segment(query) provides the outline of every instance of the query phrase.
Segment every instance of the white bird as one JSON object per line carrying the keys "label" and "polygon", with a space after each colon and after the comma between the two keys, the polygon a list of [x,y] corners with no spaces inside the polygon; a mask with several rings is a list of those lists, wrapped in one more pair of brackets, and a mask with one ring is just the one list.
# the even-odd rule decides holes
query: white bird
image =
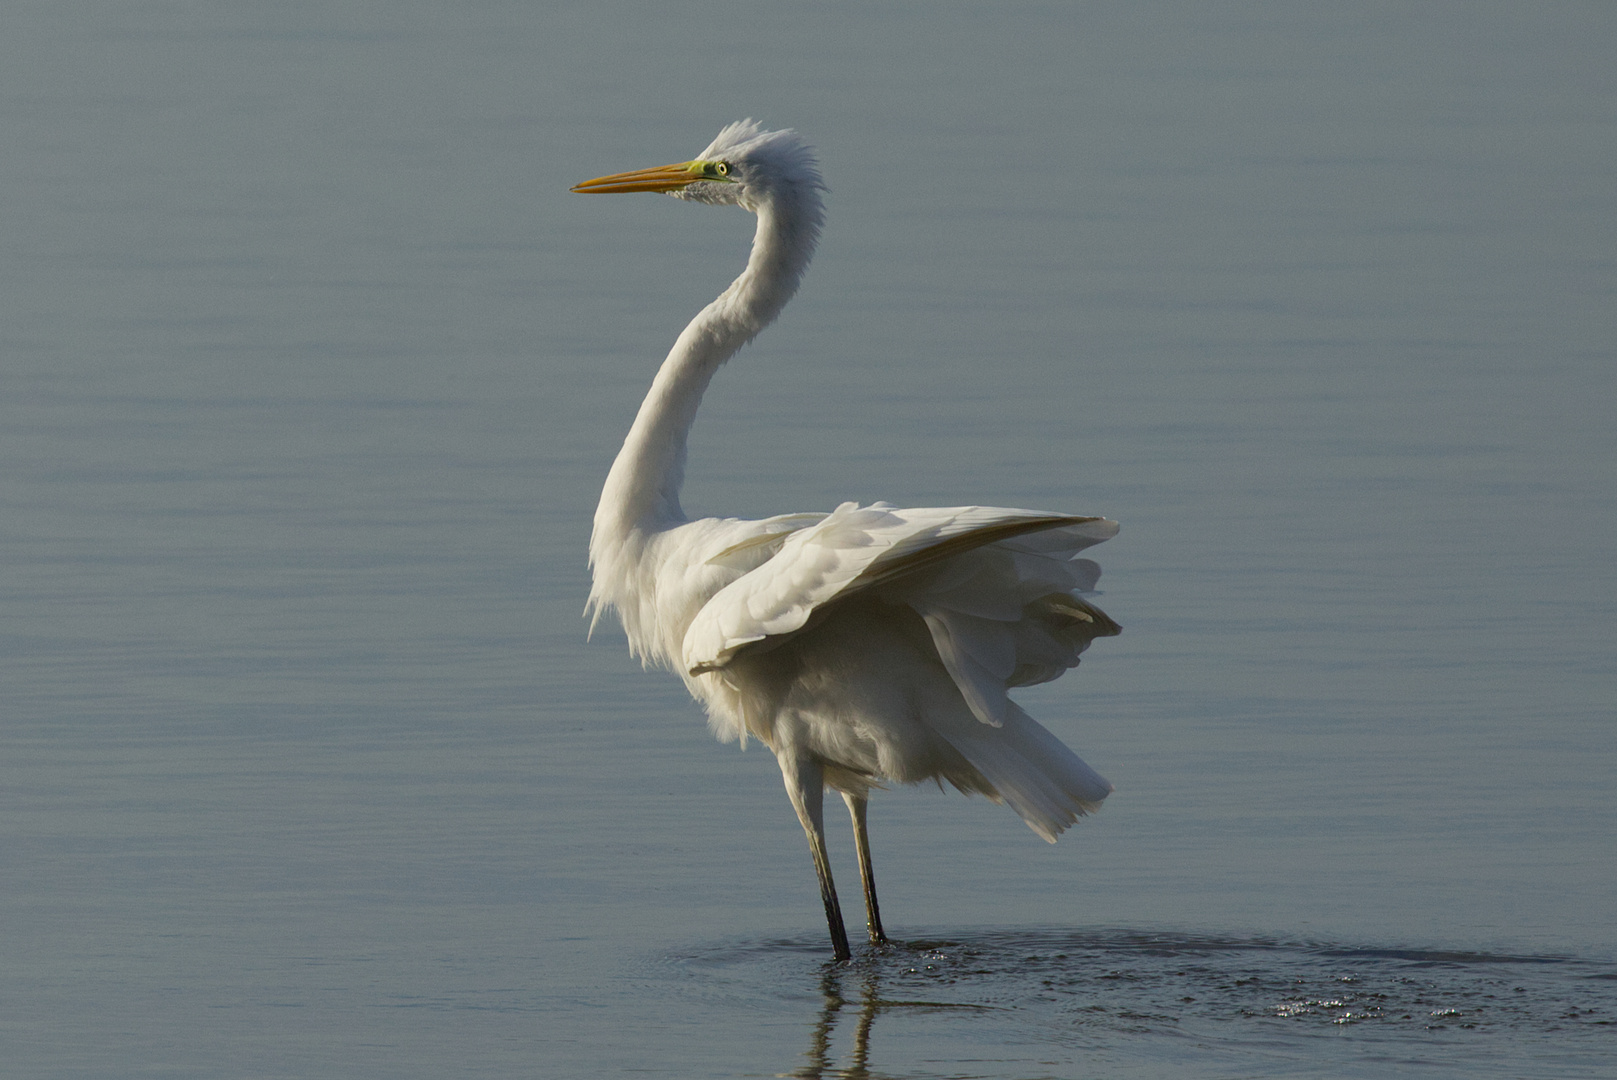
{"label": "white bird", "polygon": [[590,538],[592,631],[606,610],[617,612],[634,656],[679,673],[724,742],[756,737],[773,751],[810,846],[837,960],[851,956],[826,852],[822,806],[826,786],[840,792],[851,812],[872,943],[885,942],[874,886],[866,825],[867,793],[885,782],[935,781],[1009,805],[1048,842],[1109,795],[1111,785],[1008,698],[1009,688],[1053,680],[1073,666],[1094,637],[1117,635],[1121,627],[1078,594],[1092,590],[1100,569],[1076,553],[1117,534],[1118,525],[1103,518],[988,507],[901,508],[882,502],[754,520],[686,517],[679,503],[689,434],[704,392],[717,369],[779,315],[809,265],[824,218],[824,186],[813,150],[792,130],[767,131],[751,120],[730,124],[694,161],[607,176],[575,185],[575,193],[663,192],[688,201],[741,206],[758,217],[747,269],[687,325],[661,366],[605,481]]}

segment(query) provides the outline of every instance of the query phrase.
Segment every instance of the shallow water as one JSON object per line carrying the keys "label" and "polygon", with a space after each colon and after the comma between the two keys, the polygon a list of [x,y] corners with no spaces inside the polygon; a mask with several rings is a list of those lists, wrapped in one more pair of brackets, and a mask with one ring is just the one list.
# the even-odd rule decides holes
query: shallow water
{"label": "shallow water", "polygon": [[[1612,967],[1563,956],[1523,956],[1198,936],[1137,930],[1085,931],[1059,929],[994,932],[908,941],[865,951],[850,966],[826,965],[817,958],[820,942],[759,941],[671,957],[668,978],[710,1008],[759,1008],[760,1000],[806,1013],[810,967],[820,968],[819,1007],[800,1058],[777,1074],[803,1077],[1157,1075],[1195,1053],[1223,1075],[1384,1075],[1391,1066],[1441,1076],[1543,1074],[1597,1076],[1608,1070],[1617,996]],[[976,1053],[943,1061],[926,1049],[964,1044]]]}
{"label": "shallow water", "polygon": [[[1601,8],[1429,10],[1045,5],[579,6],[330,3],[17,5],[0,37],[0,184],[19,211],[0,220],[0,910],[0,1042],[15,1077],[588,1075],[1195,1076],[1595,1076],[1609,1059],[1617,892],[1614,728],[1617,498],[1617,222],[1611,17]],[[687,157],[744,115],[802,129],[820,146],[833,192],[825,241],[799,298],[715,383],[694,436],[686,506],[720,515],[827,509],[846,499],[1039,506],[1114,516],[1099,601],[1126,629],[1021,702],[1118,786],[1104,811],[1048,847],[1004,809],[927,789],[877,793],[870,825],[892,951],[831,969],[805,846],[768,755],[715,745],[677,680],[636,668],[615,629],[584,641],[585,545],[597,487],[655,365],[679,328],[740,266],[749,220],[660,198],[581,199],[565,189],[589,175]],[[845,827],[830,836],[845,901],[858,902]]]}

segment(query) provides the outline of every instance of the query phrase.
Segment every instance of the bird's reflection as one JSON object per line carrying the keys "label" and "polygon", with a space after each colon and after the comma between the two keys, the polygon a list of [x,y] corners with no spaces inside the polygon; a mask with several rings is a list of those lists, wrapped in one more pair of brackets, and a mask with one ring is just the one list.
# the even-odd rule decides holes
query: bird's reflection
{"label": "bird's reflection", "polygon": [[[844,1080],[872,1080],[876,1076],[869,1071],[869,1040],[873,1020],[883,1006],[879,993],[879,979],[874,967],[860,965],[861,970],[848,970],[839,966],[824,971],[820,985],[823,1003],[811,1032],[810,1046],[804,1056],[807,1060],[805,1066],[787,1075],[804,1080],[824,1080],[829,1077]],[[845,1068],[835,1068],[831,1053],[832,1035],[843,1012],[855,1003],[858,1009],[850,1064]],[[844,991],[844,984],[857,980],[857,1002],[850,1002]]]}
{"label": "bird's reflection", "polygon": [[[903,946],[895,943],[880,947],[880,951],[852,964],[827,965],[822,973],[819,986],[823,1002],[811,1031],[809,1048],[805,1053],[806,1064],[786,1075],[801,1080],[887,1080],[893,1075],[870,1070],[871,1034],[874,1021],[881,1013],[897,1010],[984,1009],[988,1006],[923,1000],[896,1000],[883,997],[881,990],[881,961],[886,955],[903,950]],[[833,1052],[833,1037],[839,1022],[849,1013],[856,1014],[851,1051],[847,1055],[848,1065],[838,1067]]]}

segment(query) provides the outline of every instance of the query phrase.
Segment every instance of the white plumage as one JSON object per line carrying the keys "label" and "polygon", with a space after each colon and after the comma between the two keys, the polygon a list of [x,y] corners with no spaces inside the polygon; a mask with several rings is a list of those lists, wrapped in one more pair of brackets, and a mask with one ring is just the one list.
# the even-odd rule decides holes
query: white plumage
{"label": "white plumage", "polygon": [[1034,831],[1049,841],[1107,797],[1112,786],[1008,698],[1010,688],[1052,680],[1073,666],[1093,638],[1119,633],[1117,624],[1080,596],[1094,588],[1100,568],[1077,553],[1116,534],[1118,526],[1107,519],[988,507],[900,508],[884,503],[763,519],[686,519],[679,504],[688,433],[713,372],[780,313],[808,265],[823,221],[823,184],[811,149],[792,131],[768,132],[747,120],[728,126],[695,161],[599,178],[574,187],[583,192],[662,191],[692,201],[739,205],[758,215],[757,233],[745,272],[686,326],[658,373],[603,487],[591,541],[593,621],[613,609],[623,624],[634,655],[680,673],[722,740],[761,739],[774,753],[811,846],[836,956],[851,955],[825,852],[822,800],[827,785],[841,792],[853,816],[871,940],[883,941],[865,826],[866,799],[873,785],[935,780],[1009,804]]}

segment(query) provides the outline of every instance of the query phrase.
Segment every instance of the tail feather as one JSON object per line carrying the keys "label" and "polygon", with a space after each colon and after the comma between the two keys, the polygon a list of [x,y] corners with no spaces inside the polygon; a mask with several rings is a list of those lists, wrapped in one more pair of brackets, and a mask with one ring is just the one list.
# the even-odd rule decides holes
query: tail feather
{"label": "tail feather", "polygon": [[1051,843],[1079,817],[1097,811],[1113,786],[1012,701],[1006,711],[1003,727],[991,728],[981,725],[957,726],[940,734],[992,784],[999,797],[1020,815],[1032,830]]}

